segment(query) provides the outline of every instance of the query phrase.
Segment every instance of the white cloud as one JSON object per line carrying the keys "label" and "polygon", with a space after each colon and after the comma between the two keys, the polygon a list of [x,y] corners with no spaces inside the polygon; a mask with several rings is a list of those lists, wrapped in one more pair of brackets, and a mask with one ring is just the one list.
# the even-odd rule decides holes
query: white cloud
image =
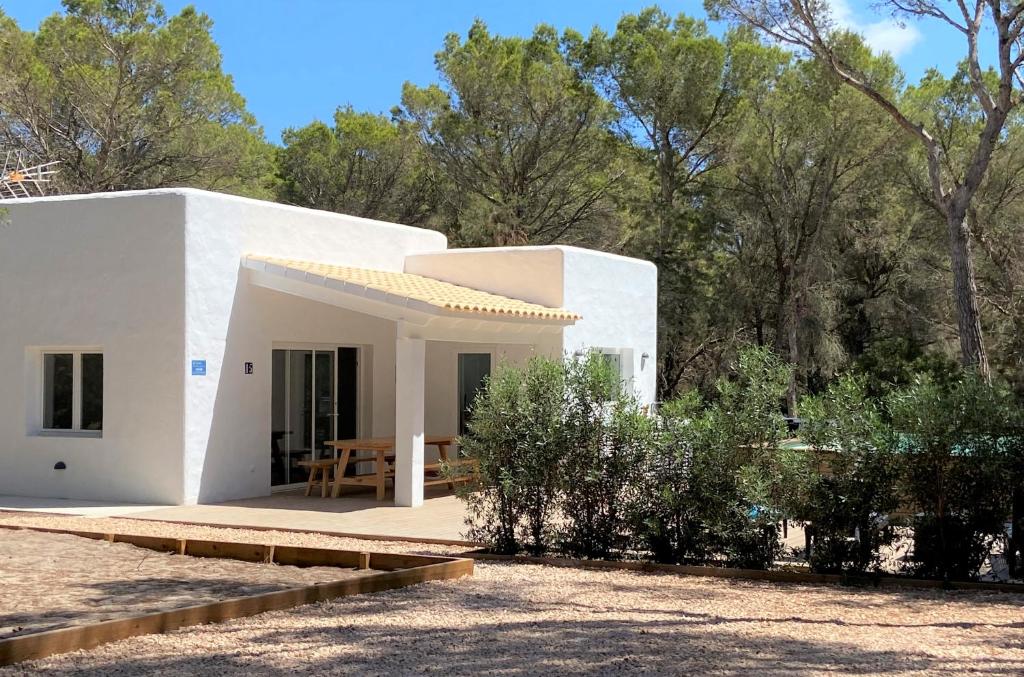
{"label": "white cloud", "polygon": [[912,25],[902,25],[894,19],[885,19],[869,23],[861,23],[857,18],[848,0],[831,0],[832,17],[838,26],[861,34],[869,46],[876,52],[889,52],[895,59],[909,52],[923,37],[919,29]]}

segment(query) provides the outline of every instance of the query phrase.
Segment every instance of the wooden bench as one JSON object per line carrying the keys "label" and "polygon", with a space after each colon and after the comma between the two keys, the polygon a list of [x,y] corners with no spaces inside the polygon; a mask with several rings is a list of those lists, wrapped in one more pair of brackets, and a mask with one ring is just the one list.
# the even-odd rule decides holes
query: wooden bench
{"label": "wooden bench", "polygon": [[[386,492],[386,479],[394,479],[395,441],[393,437],[341,440],[332,441],[325,443],[337,449],[340,455],[337,467],[334,472],[334,480],[331,495],[338,498],[342,485],[359,486],[371,485],[375,487],[377,500],[383,500]],[[441,477],[443,466],[449,463],[448,450],[455,442],[454,436],[426,435],[423,444],[438,447],[439,463],[424,465],[425,478],[424,486],[446,484],[453,489],[456,482],[469,481],[473,476],[472,472],[454,477]],[[366,462],[373,463],[375,468],[373,473],[346,476],[345,471],[349,465]],[[374,452],[371,456],[358,457],[354,454],[359,451]],[[464,461],[458,460],[453,462],[456,467],[463,465]]]}
{"label": "wooden bench", "polygon": [[[466,459],[448,460],[446,450],[441,455],[441,459],[439,463],[428,464],[424,466],[425,475],[424,486],[433,486],[447,483],[448,489],[454,489],[457,482],[471,482],[477,474],[478,464],[475,459]],[[452,471],[450,475],[445,475],[444,470],[446,466]]]}
{"label": "wooden bench", "polygon": [[[328,487],[332,470],[338,463],[338,459],[321,459],[309,461],[298,461],[296,464],[302,467],[308,467],[310,470],[305,492],[305,496],[310,496],[312,492],[313,487],[316,483],[318,474],[320,476],[321,488],[321,497],[326,498],[328,495]],[[338,471],[334,471],[336,475]]]}

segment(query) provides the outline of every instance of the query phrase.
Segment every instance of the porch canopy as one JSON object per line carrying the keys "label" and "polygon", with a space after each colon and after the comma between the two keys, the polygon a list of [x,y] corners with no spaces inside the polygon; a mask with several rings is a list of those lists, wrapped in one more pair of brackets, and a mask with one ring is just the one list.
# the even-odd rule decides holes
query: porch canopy
{"label": "porch canopy", "polygon": [[583,318],[575,313],[415,274],[352,267],[250,254],[243,257],[242,266],[247,269],[252,284],[392,321],[396,323],[395,455],[395,503],[404,506],[417,506],[423,503],[424,460],[425,341],[441,341],[518,344],[559,343],[561,329]]}

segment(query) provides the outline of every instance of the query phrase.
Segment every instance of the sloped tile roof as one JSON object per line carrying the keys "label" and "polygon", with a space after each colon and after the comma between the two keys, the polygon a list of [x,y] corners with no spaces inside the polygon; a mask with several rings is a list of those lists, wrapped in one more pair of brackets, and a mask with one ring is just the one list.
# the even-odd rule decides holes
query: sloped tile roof
{"label": "sloped tile roof", "polygon": [[440,309],[460,314],[523,318],[569,322],[580,320],[581,316],[566,309],[550,307],[446,282],[421,275],[334,265],[307,261],[252,255],[247,255],[247,259],[372,289],[388,294],[418,301]]}

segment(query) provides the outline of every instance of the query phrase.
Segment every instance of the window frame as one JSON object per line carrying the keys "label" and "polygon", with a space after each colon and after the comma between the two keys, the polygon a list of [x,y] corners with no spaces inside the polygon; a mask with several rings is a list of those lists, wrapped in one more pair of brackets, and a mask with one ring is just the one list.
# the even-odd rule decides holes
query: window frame
{"label": "window frame", "polygon": [[613,356],[617,358],[618,364],[618,387],[620,393],[626,393],[633,392],[635,388],[635,383],[633,362],[634,348],[600,346],[591,349],[604,359],[609,356]]}
{"label": "window frame", "polygon": [[[90,437],[103,437],[103,429],[85,429],[81,428],[83,403],[82,356],[97,354],[103,357],[104,384],[101,390],[101,405],[105,405],[105,375],[106,361],[102,348],[76,348],[54,347],[40,350],[39,355],[38,425],[37,433],[42,436]],[[47,391],[46,372],[46,355],[68,355],[72,355],[72,415],[71,428],[45,428]],[[101,426],[105,423],[101,415]]]}

